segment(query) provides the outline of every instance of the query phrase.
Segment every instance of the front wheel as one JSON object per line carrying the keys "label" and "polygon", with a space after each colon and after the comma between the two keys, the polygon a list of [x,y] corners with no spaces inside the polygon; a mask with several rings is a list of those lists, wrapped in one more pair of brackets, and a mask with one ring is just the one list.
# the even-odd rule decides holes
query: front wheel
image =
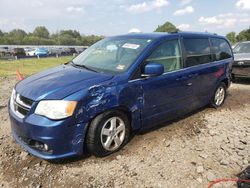
{"label": "front wheel", "polygon": [[120,149],[128,142],[130,133],[130,123],[127,116],[123,113],[119,111],[109,111],[97,116],[91,123],[87,134],[86,141],[87,147],[91,154],[100,157],[106,156],[119,150]]}
{"label": "front wheel", "polygon": [[226,85],[223,83],[221,83],[217,88],[215,91],[215,92],[211,100],[211,105],[216,108],[217,108],[223,105],[224,102],[227,94]]}

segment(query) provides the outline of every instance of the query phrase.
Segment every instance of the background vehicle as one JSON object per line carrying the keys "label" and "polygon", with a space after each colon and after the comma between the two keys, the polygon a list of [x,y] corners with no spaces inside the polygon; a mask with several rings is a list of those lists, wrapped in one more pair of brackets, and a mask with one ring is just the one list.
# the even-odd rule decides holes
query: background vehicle
{"label": "background vehicle", "polygon": [[238,44],[238,42],[236,43],[231,46],[233,50]]}
{"label": "background vehicle", "polygon": [[52,47],[50,48],[49,49],[49,54],[52,55],[62,55],[63,51],[63,49],[61,48],[56,47]]}
{"label": "background vehicle", "polygon": [[11,52],[11,55],[14,56],[26,56],[25,50],[22,48],[13,48]]}
{"label": "background vehicle", "polygon": [[24,49],[26,56],[29,56],[29,52],[33,51],[35,50],[29,47],[25,47]]}
{"label": "background vehicle", "polygon": [[77,54],[77,52],[75,48],[69,48],[69,55]]}
{"label": "background vehicle", "polygon": [[35,53],[36,49],[32,49],[32,48],[28,50],[27,49],[26,54],[28,56],[35,56]]}
{"label": "background vehicle", "polygon": [[17,142],[23,146],[26,150],[36,156],[46,159],[55,159],[81,155],[85,149],[97,156],[106,156],[121,149],[128,141],[132,132],[149,128],[181,116],[209,104],[216,108],[220,107],[224,102],[230,82],[233,57],[230,45],[226,38],[217,35],[205,33],[192,33],[178,32],[176,33],[130,34],[103,39],[89,48],[67,64],[33,75],[18,83],[12,93],[9,107],[9,111],[13,135]]}
{"label": "background vehicle", "polygon": [[0,56],[10,55],[11,53],[9,47],[0,47]]}
{"label": "background vehicle", "polygon": [[35,49],[34,49],[30,51],[26,52],[28,56],[40,56],[41,57],[50,55],[49,54],[49,52],[47,48],[37,48]]}
{"label": "background vehicle", "polygon": [[249,78],[250,78],[250,41],[245,41],[247,42],[242,42],[237,44],[234,49],[234,60],[235,60],[233,64],[232,77],[235,78],[233,79],[242,77]]}

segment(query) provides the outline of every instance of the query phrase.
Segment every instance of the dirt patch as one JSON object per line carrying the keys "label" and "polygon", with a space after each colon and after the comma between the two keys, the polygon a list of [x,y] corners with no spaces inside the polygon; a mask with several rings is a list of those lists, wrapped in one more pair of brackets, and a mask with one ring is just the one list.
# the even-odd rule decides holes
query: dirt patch
{"label": "dirt patch", "polygon": [[[42,160],[32,156],[23,151],[12,139],[10,131],[10,126],[7,111],[7,103],[12,89],[17,81],[15,77],[8,77],[4,78],[0,78],[0,118],[1,122],[0,131],[0,186],[7,187],[105,187],[207,187],[210,181],[220,178],[229,178],[233,177],[249,164],[250,160],[250,83],[241,83],[233,84],[229,91],[228,97],[223,107],[218,109],[209,108],[205,108],[184,118],[175,121],[142,134],[137,135],[119,152],[104,158],[97,158],[92,156],[74,160],[69,160],[62,164],[53,164]],[[236,184],[228,183],[223,186],[232,187]]]}

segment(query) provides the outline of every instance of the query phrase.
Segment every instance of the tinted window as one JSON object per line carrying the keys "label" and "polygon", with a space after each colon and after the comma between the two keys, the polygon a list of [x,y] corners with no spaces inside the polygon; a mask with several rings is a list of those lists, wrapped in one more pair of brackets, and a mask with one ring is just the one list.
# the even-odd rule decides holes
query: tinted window
{"label": "tinted window", "polygon": [[211,40],[213,52],[212,52],[214,60],[218,61],[221,60],[225,59],[230,58],[232,57],[232,53],[229,45],[226,40],[223,39],[213,38]]}
{"label": "tinted window", "polygon": [[168,72],[180,69],[181,67],[181,57],[179,45],[178,40],[170,40],[172,41],[168,41],[164,42],[157,47],[152,53],[146,61],[149,62],[156,62],[161,63],[164,67],[164,72]]}
{"label": "tinted window", "polygon": [[186,66],[188,67],[211,62],[210,46],[209,43],[208,39],[184,39],[184,44],[186,51],[186,56],[187,54],[186,61]]}

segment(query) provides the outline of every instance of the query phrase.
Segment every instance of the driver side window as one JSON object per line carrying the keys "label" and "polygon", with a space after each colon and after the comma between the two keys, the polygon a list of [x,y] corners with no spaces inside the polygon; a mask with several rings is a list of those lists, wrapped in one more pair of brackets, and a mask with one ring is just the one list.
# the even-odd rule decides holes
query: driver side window
{"label": "driver side window", "polygon": [[164,72],[169,72],[177,70],[182,68],[181,64],[181,56],[179,44],[178,40],[171,40],[162,43],[158,46],[146,60],[146,62],[154,62],[161,63],[164,67]]}

